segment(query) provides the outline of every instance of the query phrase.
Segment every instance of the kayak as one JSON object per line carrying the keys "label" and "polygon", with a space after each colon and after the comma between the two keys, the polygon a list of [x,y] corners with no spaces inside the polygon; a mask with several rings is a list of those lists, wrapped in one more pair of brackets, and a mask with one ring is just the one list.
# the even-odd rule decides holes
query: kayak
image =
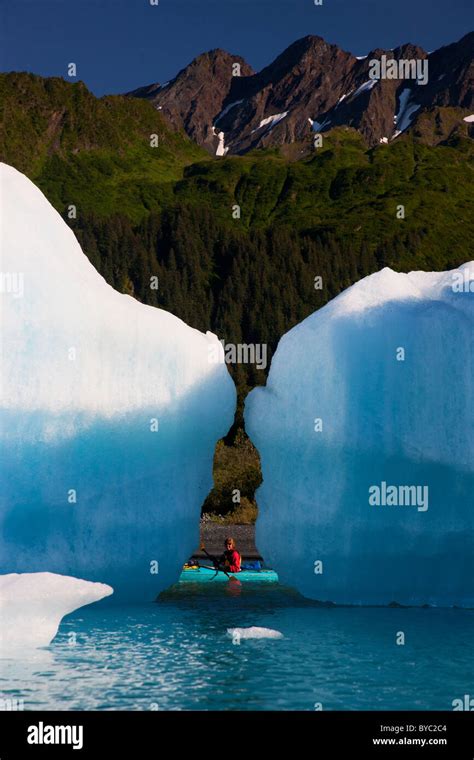
{"label": "kayak", "polygon": [[[216,574],[215,568],[194,566],[187,568],[183,568],[180,578],[180,583],[196,582],[198,583],[221,582],[229,582],[229,578],[224,572],[220,571]],[[278,576],[275,571],[267,569],[254,570],[244,569],[237,573],[229,573],[230,576],[235,578],[244,583],[274,583],[278,582]]]}

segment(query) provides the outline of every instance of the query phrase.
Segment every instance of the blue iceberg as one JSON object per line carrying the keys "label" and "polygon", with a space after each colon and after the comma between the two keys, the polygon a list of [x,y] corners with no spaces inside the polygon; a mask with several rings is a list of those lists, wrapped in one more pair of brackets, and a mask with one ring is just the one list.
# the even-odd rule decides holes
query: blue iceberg
{"label": "blue iceberg", "polygon": [[257,545],[267,560],[277,569],[281,581],[294,586],[309,598],[346,604],[474,605],[474,263],[448,273],[417,272],[399,274],[387,268],[360,281],[283,336],[273,359],[267,385],[253,390],[246,401],[245,425],[262,458],[263,483],[258,492]]}
{"label": "blue iceberg", "polygon": [[0,417],[2,494],[0,504],[0,573],[50,572],[108,584],[114,588],[114,599],[150,599],[179,578],[181,567],[199,540],[200,508],[212,484],[212,465],[215,443],[232,424],[237,393],[224,361],[210,361],[210,355],[224,351],[215,334],[199,332],[172,315],[114,291],[92,267],[71,230],[38,189],[26,177],[7,165],[0,165],[3,217],[1,234],[2,260],[2,387]]}

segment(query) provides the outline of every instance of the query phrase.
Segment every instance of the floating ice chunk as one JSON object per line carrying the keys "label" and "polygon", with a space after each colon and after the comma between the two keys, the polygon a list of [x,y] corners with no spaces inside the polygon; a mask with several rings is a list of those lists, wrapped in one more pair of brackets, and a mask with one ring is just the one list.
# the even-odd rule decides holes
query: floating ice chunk
{"label": "floating ice chunk", "polygon": [[[278,571],[280,581],[315,599],[338,603],[387,604],[393,601],[407,604],[474,605],[474,511],[471,504],[474,490],[474,261],[453,272],[425,272],[397,273],[387,268],[360,281],[284,335],[277,346],[266,386],[252,390],[245,403],[246,430],[261,454],[263,482],[256,495],[259,506],[256,541],[267,562]],[[385,490],[384,483],[397,486],[395,499],[372,500],[373,489]]]}
{"label": "floating ice chunk", "polygon": [[277,630],[261,627],[252,626],[247,628],[231,628],[227,629],[228,635],[234,639],[260,639],[265,638],[276,639],[283,638],[283,634]]}
{"label": "floating ice chunk", "polygon": [[194,551],[201,505],[212,484],[212,462],[216,440],[227,432],[235,412],[235,388],[224,362],[210,362],[210,349],[222,357],[224,350],[216,336],[199,332],[165,311],[141,303],[110,288],[84,255],[73,233],[36,186],[16,170],[3,164],[0,168],[2,203],[1,251],[3,272],[17,274],[9,280],[11,292],[2,293],[2,393],[0,405],[0,427],[2,499],[0,507],[0,573],[49,571],[108,583],[115,589],[114,600],[123,595],[135,599],[151,599],[178,579],[184,559]]}
{"label": "floating ice chunk", "polygon": [[114,589],[104,583],[94,583],[76,578],[45,572],[37,573],[9,574],[0,576],[0,657],[11,656],[13,652],[18,652],[28,649],[47,646],[55,636],[62,618],[66,615],[83,606],[100,600],[112,594]]}

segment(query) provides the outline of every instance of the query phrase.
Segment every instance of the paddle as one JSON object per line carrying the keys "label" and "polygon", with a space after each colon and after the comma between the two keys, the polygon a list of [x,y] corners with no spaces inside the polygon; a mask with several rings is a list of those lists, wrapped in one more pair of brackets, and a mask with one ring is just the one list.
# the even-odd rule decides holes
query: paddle
{"label": "paddle", "polygon": [[203,543],[200,548],[213,563],[216,570],[216,575],[219,570],[225,573],[231,583],[232,582],[241,585],[241,582],[234,575],[230,575],[221,565],[218,559],[214,556],[208,553]]}

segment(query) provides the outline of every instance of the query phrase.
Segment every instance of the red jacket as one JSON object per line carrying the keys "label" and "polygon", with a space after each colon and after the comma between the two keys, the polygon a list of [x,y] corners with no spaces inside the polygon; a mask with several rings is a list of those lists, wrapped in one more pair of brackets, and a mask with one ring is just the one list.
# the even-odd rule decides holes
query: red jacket
{"label": "red jacket", "polygon": [[234,549],[226,550],[222,556],[221,559],[226,568],[231,572],[239,572],[241,569],[241,558],[239,552]]}

